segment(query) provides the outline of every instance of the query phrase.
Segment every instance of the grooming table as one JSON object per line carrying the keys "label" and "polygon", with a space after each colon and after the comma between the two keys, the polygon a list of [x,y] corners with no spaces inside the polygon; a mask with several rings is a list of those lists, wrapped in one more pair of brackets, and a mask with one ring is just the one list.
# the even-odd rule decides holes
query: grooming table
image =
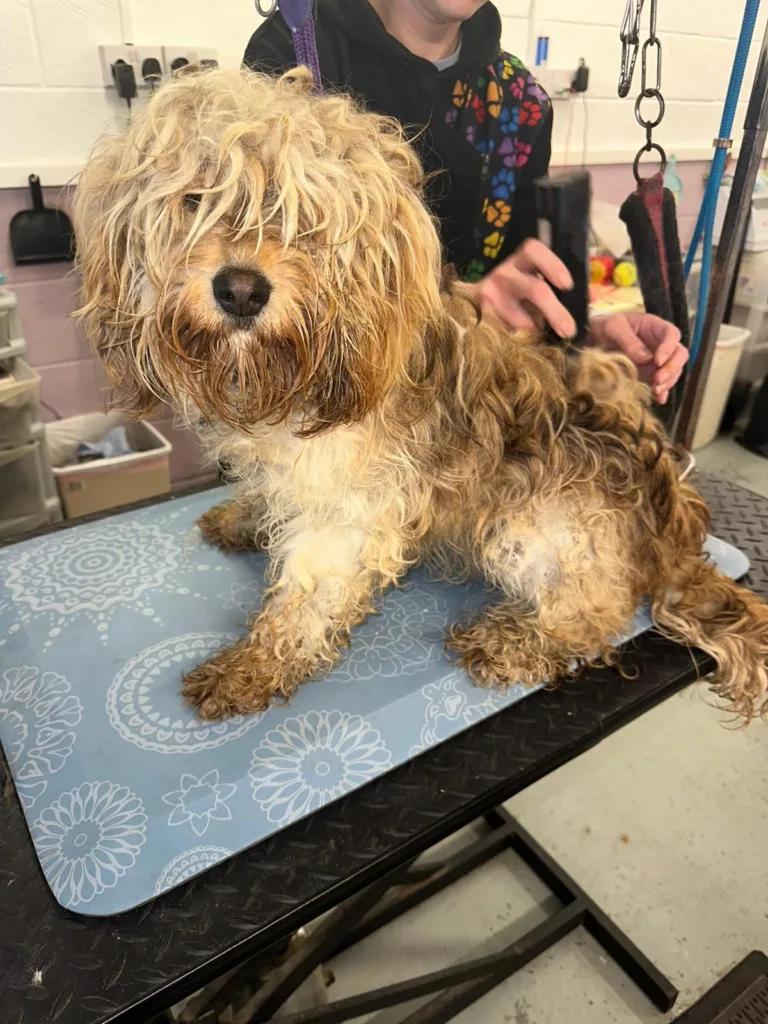
{"label": "grooming table", "polygon": [[[436,842],[484,814],[497,837],[536,852],[534,842],[493,811],[494,807],[686,685],[697,674],[689,653],[650,633],[636,640],[628,660],[640,670],[636,680],[622,679],[610,671],[593,671],[555,691],[540,691],[311,815],[142,908],[112,919],[92,920],[63,910],[54,902],[37,863],[20,807],[12,795],[0,804],[0,1004],[7,1024],[94,1024],[143,1022],[244,960],[284,940],[293,930],[377,882],[384,892],[393,875]],[[713,531],[744,550],[752,561],[751,585],[768,595],[768,568],[764,552],[768,527],[768,502],[716,480],[702,486],[714,512]],[[550,871],[559,895],[574,884]],[[593,912],[588,900],[580,906],[581,915]],[[699,672],[708,670],[708,660],[700,655]],[[543,869],[555,869],[544,854]]]}

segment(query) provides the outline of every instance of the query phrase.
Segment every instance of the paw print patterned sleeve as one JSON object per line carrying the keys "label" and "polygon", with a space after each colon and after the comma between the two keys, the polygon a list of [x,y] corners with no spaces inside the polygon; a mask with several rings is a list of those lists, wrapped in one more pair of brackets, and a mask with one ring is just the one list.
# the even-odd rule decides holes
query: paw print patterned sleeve
{"label": "paw print patterned sleeve", "polygon": [[514,252],[526,239],[537,236],[538,230],[535,206],[534,181],[548,174],[551,155],[551,142],[553,122],[553,113],[550,100],[531,75],[520,112],[521,127],[515,142],[515,170],[517,177],[512,217],[509,224],[504,243],[497,262],[501,262]]}
{"label": "paw print patterned sleeve", "polygon": [[516,57],[503,53],[478,76],[469,76],[455,83],[452,94],[452,105],[446,115],[446,122],[463,136],[482,157],[482,183],[480,209],[475,219],[473,258],[463,270],[466,280],[477,281],[514,250],[527,238],[536,235],[533,183],[536,178],[547,173],[551,150],[552,113],[550,100],[533,76]]}

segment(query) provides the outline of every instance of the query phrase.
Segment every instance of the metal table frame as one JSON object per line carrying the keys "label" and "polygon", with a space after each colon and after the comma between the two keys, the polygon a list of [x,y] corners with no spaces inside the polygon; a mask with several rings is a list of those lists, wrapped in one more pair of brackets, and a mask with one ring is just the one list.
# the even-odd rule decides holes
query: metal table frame
{"label": "metal table frame", "polygon": [[[484,815],[502,841],[539,858],[543,876],[566,907],[552,933],[584,923],[600,931],[600,911],[522,831],[499,815],[498,805],[658,704],[712,667],[709,661],[650,633],[631,643],[624,662],[637,668],[638,676],[630,681],[609,670],[591,671],[559,689],[542,691],[450,740],[139,909],[112,919],[90,919],[62,910],[50,895],[28,838],[24,818],[14,796],[7,793],[0,806],[0,1005],[4,1024],[143,1024],[225,972],[285,941],[300,927],[349,900],[368,901],[358,922],[374,907],[381,914],[380,899],[423,851]],[[750,585],[768,597],[768,501],[722,481],[706,480],[700,486],[712,509],[714,532],[745,550],[753,562]],[[508,955],[470,970],[461,985],[449,985],[454,996],[464,986],[478,987],[508,968],[515,957]],[[538,940],[529,938],[529,953]]]}
{"label": "metal table frame", "polygon": [[[317,930],[306,937],[263,977],[263,956],[250,961],[220,984],[209,986],[181,1013],[180,1024],[218,1024],[224,1010],[232,1024],[256,1024],[273,1020],[282,1024],[341,1024],[367,1014],[433,995],[434,999],[402,1019],[402,1024],[444,1024],[580,926],[590,934],[662,1012],[671,1010],[679,991],[508,811],[500,806],[484,816],[489,832],[449,857],[425,864],[419,861],[376,882],[323,919]],[[286,1001],[313,972],[334,957],[507,850],[513,850],[562,904],[540,923],[495,953],[319,1006],[286,1014],[280,1012]]]}

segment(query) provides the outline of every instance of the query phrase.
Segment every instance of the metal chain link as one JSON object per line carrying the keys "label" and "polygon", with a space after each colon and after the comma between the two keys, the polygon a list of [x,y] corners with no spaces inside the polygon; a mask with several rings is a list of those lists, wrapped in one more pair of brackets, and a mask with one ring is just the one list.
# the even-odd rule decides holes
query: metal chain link
{"label": "metal chain link", "polygon": [[277,8],[277,0],[273,0],[266,6],[264,5],[263,0],[254,0],[255,7],[259,15],[264,18],[270,18]]}
{"label": "metal chain link", "polygon": [[[636,181],[640,184],[639,166],[642,155],[654,151],[660,156],[662,175],[666,169],[667,159],[663,148],[653,141],[653,132],[661,123],[665,114],[665,101],[661,91],[662,79],[662,45],[657,35],[657,0],[650,0],[650,37],[642,44],[642,63],[641,90],[635,103],[635,117],[640,126],[645,129],[646,141],[635,158],[633,169]],[[640,44],[640,24],[645,0],[637,0],[636,13],[633,0],[628,0],[620,34],[622,45],[622,61],[618,92],[620,97],[626,97],[630,91]],[[653,84],[649,84],[650,51],[655,51],[655,71]],[[643,100],[655,101],[656,107],[645,117],[643,110]]]}

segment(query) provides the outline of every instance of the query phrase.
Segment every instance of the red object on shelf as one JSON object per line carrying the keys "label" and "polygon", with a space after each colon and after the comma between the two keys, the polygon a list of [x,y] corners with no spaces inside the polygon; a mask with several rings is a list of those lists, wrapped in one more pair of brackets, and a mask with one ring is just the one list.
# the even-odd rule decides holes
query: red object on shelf
{"label": "red object on shelf", "polygon": [[599,284],[606,282],[610,282],[614,271],[616,261],[612,256],[593,256],[590,261],[590,275],[592,283]]}

